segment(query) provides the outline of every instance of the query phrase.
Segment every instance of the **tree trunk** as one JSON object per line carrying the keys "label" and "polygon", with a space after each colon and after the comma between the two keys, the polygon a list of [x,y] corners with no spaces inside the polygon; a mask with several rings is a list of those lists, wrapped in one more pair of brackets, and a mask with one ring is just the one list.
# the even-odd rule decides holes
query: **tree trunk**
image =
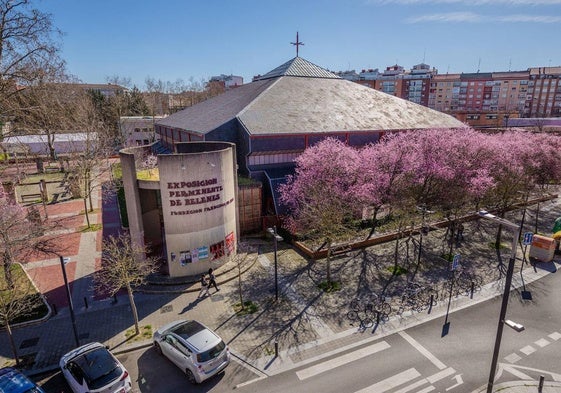
{"label": "tree trunk", "polygon": [[139,335],[140,333],[139,325],[139,321],[137,309],[135,304],[134,299],[132,287],[128,283],[127,285],[127,291],[132,312],[134,320],[135,326],[135,331],[136,335]]}
{"label": "tree trunk", "polygon": [[331,282],[331,272],[330,261],[331,253],[332,243],[331,239],[327,239],[327,255],[326,259],[327,281],[327,285],[330,286]]}
{"label": "tree trunk", "polygon": [[537,205],[535,219],[535,228],[534,233],[538,233],[538,221],[539,217],[540,205],[538,201]]}
{"label": "tree trunk", "polygon": [[87,204],[87,199],[84,195],[83,201],[84,205],[85,215],[87,223],[87,228],[90,228],[90,223],[88,211]]}
{"label": "tree trunk", "polygon": [[14,287],[13,276],[12,277],[11,266],[12,264],[11,257],[8,251],[4,251],[3,260],[4,275],[7,286],[9,288],[13,289]]}
{"label": "tree trunk", "polygon": [[86,188],[89,202],[90,208],[89,212],[93,212],[92,192],[92,184],[91,177],[91,173],[88,169],[86,183]]}
{"label": "tree trunk", "polygon": [[239,298],[242,312],[244,309],[244,305],[242,293],[242,289],[241,272],[241,268],[238,260],[238,280]]}

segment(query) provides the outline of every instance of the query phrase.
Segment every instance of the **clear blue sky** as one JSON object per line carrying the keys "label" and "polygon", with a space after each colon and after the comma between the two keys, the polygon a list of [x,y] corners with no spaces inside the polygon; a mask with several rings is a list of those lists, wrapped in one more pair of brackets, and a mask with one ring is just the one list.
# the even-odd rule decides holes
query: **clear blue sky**
{"label": "clear blue sky", "polygon": [[378,68],[382,70],[396,62],[407,69],[423,61],[439,69],[439,73],[476,72],[479,64],[480,72],[520,70],[535,66],[561,66],[561,0],[289,0],[281,1],[259,0],[43,0],[36,3],[39,9],[52,14],[55,25],[64,32],[62,57],[67,61],[68,70],[86,83],[105,83],[108,76],[129,77],[141,90],[147,77],[169,81],[208,78],[214,75],[232,74],[244,77],[244,82],[250,82],[253,75],[265,73],[294,57],[296,48],[289,43],[295,41],[297,30],[304,45],[300,47],[300,56],[320,66],[334,71],[351,69]]}

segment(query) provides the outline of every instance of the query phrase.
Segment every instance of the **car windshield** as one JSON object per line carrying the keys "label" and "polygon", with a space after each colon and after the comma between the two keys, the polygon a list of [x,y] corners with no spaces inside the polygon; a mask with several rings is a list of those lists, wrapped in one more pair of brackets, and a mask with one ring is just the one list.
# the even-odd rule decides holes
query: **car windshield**
{"label": "car windshield", "polygon": [[217,357],[224,349],[226,345],[223,341],[219,341],[221,342],[209,350],[204,352],[197,355],[197,361],[201,363],[206,362]]}
{"label": "car windshield", "polygon": [[100,388],[112,382],[122,374],[122,371],[115,359],[106,348],[97,348],[94,350],[86,353],[74,360],[74,361],[81,369],[88,386],[91,390]]}

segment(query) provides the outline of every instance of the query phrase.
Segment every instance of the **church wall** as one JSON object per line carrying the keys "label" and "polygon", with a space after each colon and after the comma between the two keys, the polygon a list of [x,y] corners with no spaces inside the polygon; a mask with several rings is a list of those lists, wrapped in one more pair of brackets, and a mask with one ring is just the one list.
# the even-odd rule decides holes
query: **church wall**
{"label": "church wall", "polygon": [[279,136],[255,137],[257,136],[252,137],[251,144],[252,152],[268,151],[289,150],[304,150],[306,146],[306,140],[305,135],[299,134],[300,135]]}

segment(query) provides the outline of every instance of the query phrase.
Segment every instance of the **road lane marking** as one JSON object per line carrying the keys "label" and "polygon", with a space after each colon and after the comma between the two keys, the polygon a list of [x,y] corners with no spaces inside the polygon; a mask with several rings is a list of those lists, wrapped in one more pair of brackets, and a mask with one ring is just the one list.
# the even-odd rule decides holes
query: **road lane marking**
{"label": "road lane marking", "polygon": [[557,332],[555,332],[549,335],[549,336],[551,339],[556,341],[560,339],[561,338],[561,334]]}
{"label": "road lane marking", "polygon": [[535,344],[542,348],[550,344],[551,343],[547,340],[542,338],[542,339],[539,340],[535,342]]}
{"label": "road lane marking", "polygon": [[430,376],[426,378],[431,384],[432,384],[453,374],[457,371],[450,367],[448,368]]}
{"label": "road lane marking", "polygon": [[382,341],[373,345],[352,352],[318,364],[296,372],[296,374],[300,380],[306,379],[322,373],[351,362],[371,355],[386,349],[390,348],[390,346],[386,341]]}
{"label": "road lane marking", "polygon": [[515,363],[522,359],[519,355],[515,353],[511,353],[511,354],[503,358],[510,363]]}
{"label": "road lane marking", "polygon": [[417,392],[418,393],[427,393],[436,389],[434,386],[430,386],[428,387],[423,389]]}
{"label": "road lane marking", "polygon": [[354,393],[383,393],[405,383],[406,383],[422,375],[414,368],[409,369],[379,382]]}
{"label": "road lane marking", "polygon": [[407,341],[424,356],[440,370],[446,369],[446,365],[439,360],[425,348],[419,343],[409,335],[403,331],[400,331],[399,334],[401,336]]}
{"label": "road lane marking", "polygon": [[529,345],[520,349],[520,351],[526,355],[529,355],[537,351],[536,350],[536,349]]}
{"label": "road lane marking", "polygon": [[428,383],[429,382],[425,379],[422,379],[418,381],[399,390],[394,392],[395,393],[406,393],[411,391],[419,387]]}

